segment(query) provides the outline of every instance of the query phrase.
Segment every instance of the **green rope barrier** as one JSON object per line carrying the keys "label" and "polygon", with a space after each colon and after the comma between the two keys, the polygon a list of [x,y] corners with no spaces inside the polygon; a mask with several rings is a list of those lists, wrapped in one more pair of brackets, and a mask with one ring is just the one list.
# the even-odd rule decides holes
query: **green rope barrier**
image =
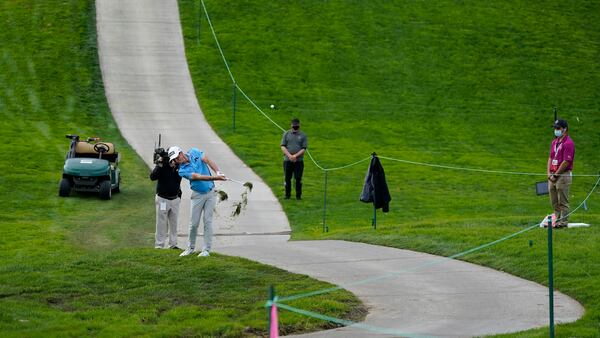
{"label": "green rope barrier", "polygon": [[[392,158],[391,157],[379,156],[382,159],[390,160],[407,164],[425,166],[444,169],[448,169],[464,171],[468,171],[499,174],[512,175],[545,176],[546,178],[547,174],[545,173],[538,173],[520,172],[506,171],[496,170],[482,169],[463,167],[444,165],[435,164]],[[572,174],[572,176],[585,177],[596,177],[600,175],[596,174]]]}
{"label": "green rope barrier", "polygon": [[279,308],[283,309],[306,316],[330,322],[346,326],[358,328],[376,333],[392,335],[404,337],[425,338],[433,337],[431,336],[421,335],[400,331],[396,329],[380,327],[352,321],[329,316],[322,314],[298,308],[277,302],[267,302],[266,306],[269,307],[274,303]]}
{"label": "green rope barrier", "polygon": [[371,156],[367,157],[358,161],[342,166],[333,168],[325,168],[318,164],[316,160],[313,157],[311,153],[307,149],[307,154],[311,160],[317,167],[323,171],[333,171],[347,168],[361,163],[369,160],[373,157]]}
{"label": "green rope barrier", "polygon": [[[379,327],[337,318],[314,312],[293,307],[283,303],[303,298],[333,292],[349,286],[369,283],[397,276],[403,273],[417,271],[443,263],[492,246],[515,237],[540,226],[536,224],[501,238],[453,255],[448,257],[441,258],[435,261],[417,266],[409,269],[405,269],[380,276],[350,283],[340,286],[333,287],[267,301],[266,306],[269,307],[274,303],[280,308],[303,315],[347,326],[355,327],[373,332],[396,335],[406,337],[427,337],[399,331],[395,329]],[[600,182],[600,177],[586,197],[569,215],[573,213],[586,203],[586,202],[598,186]],[[551,330],[553,330],[553,315],[551,310],[550,314]],[[549,229],[549,236],[551,236],[551,229]],[[549,243],[551,243],[551,237],[549,237]]]}

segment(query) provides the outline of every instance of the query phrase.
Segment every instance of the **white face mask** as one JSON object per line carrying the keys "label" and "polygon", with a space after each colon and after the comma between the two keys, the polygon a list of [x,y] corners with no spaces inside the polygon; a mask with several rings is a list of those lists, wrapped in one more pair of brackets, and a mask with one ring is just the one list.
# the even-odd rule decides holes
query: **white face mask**
{"label": "white face mask", "polygon": [[561,137],[563,134],[562,130],[558,129],[555,129],[554,131],[554,135],[557,137]]}

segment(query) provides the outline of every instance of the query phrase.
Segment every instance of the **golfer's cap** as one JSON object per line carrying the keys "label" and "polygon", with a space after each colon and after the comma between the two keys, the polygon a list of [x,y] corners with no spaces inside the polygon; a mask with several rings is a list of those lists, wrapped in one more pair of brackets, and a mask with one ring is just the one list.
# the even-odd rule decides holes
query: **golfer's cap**
{"label": "golfer's cap", "polygon": [[300,125],[300,120],[297,118],[293,118],[291,121],[291,125],[293,126],[297,126]]}
{"label": "golfer's cap", "polygon": [[180,153],[182,152],[180,148],[176,146],[173,146],[169,148],[168,151],[169,160],[172,161],[179,156]]}
{"label": "golfer's cap", "polygon": [[555,121],[553,125],[553,128],[568,128],[568,124],[567,121],[560,119],[559,119]]}

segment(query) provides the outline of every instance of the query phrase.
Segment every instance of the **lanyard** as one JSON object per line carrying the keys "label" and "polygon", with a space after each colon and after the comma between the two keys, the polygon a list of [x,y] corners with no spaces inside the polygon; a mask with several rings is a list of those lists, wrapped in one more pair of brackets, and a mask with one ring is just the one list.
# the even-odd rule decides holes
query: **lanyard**
{"label": "lanyard", "polygon": [[562,146],[563,142],[560,142],[560,141],[556,143],[554,147],[555,152],[554,155],[553,159],[556,160],[558,155],[559,150],[563,149],[562,148]]}

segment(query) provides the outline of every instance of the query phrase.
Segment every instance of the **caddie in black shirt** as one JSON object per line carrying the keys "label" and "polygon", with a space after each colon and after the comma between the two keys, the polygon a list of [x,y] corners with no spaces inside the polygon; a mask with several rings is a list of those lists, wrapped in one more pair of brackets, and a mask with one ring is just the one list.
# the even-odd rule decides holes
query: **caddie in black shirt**
{"label": "caddie in black shirt", "polygon": [[295,181],[296,199],[300,201],[302,194],[302,178],[304,166],[303,156],[307,148],[307,137],[300,129],[300,121],[295,117],[291,122],[291,129],[285,132],[283,135],[281,143],[281,149],[284,155],[284,160],[283,165],[285,181],[285,199],[289,199],[291,195],[291,179],[293,175]]}
{"label": "caddie in black shirt", "polygon": [[[177,231],[179,207],[182,193],[180,188],[181,178],[178,173],[178,166],[175,162],[165,163],[161,158],[150,174],[151,181],[157,181],[155,201],[156,207],[156,221],[155,248],[177,249]],[[167,229],[169,235],[167,247],[165,245],[167,234]]]}

